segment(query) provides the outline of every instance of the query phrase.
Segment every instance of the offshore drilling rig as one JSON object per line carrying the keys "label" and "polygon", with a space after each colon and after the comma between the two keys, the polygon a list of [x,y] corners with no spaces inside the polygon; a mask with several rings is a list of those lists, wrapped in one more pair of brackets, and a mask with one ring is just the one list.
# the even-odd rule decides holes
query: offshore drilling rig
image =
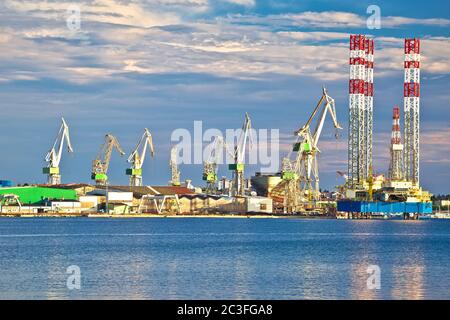
{"label": "offshore drilling rig", "polygon": [[345,200],[338,202],[338,211],[363,213],[404,214],[405,218],[409,216],[414,217],[421,213],[431,213],[430,194],[421,188],[419,182],[419,162],[420,154],[419,150],[420,98],[420,40],[415,38],[411,39],[405,39],[404,47],[404,145],[401,144],[400,127],[400,108],[394,108],[393,125],[390,153],[391,157],[388,178],[374,180],[372,158],[373,112],[373,98],[374,88],[373,84],[374,42],[363,35],[350,35],[350,48],[349,113],[348,150],[348,168],[347,179],[345,187]]}

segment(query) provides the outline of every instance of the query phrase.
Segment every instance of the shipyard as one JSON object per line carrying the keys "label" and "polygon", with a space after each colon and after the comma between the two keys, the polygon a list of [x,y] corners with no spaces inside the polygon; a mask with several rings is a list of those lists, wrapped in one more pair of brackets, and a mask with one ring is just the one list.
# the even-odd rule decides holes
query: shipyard
{"label": "shipyard", "polygon": [[294,318],[310,303],[314,312],[323,311],[312,300],[332,301],[334,313],[339,312],[337,300],[346,301],[343,312],[347,315],[352,300],[450,300],[450,129],[448,115],[450,70],[450,2],[432,0],[425,2],[276,0],[0,0],[0,99],[2,119],[0,123],[0,300],[147,300],[146,312],[169,319],[210,318]]}
{"label": "shipyard", "polygon": [[[180,216],[261,217],[299,217],[361,219],[387,219],[392,218],[415,219],[426,217],[449,217],[444,213],[435,214],[430,193],[420,185],[420,49],[420,38],[404,38],[404,62],[397,72],[404,72],[403,108],[393,106],[389,172],[375,174],[373,162],[373,140],[377,133],[373,130],[374,91],[374,62],[376,43],[372,38],[357,34],[349,36],[349,77],[348,106],[336,106],[335,101],[325,87],[317,89],[317,98],[311,102],[309,119],[298,128],[292,128],[292,143],[289,153],[281,155],[280,164],[276,172],[248,172],[246,159],[252,147],[252,122],[250,113],[245,113],[243,124],[236,137],[230,141],[221,135],[212,136],[208,154],[202,158],[202,185],[194,185],[191,177],[182,178],[182,167],[190,164],[180,164],[180,153],[176,145],[171,147],[169,163],[165,169],[169,181],[167,185],[143,185],[146,164],[156,155],[151,131],[145,127],[136,145],[129,153],[122,149],[117,136],[107,132],[91,167],[91,183],[63,183],[60,162],[65,153],[77,152],[71,143],[69,125],[63,117],[56,139],[47,154],[42,172],[47,178],[43,183],[14,185],[13,179],[0,180],[0,216],[26,216],[154,217]],[[319,183],[319,169],[322,164],[319,158],[321,132],[326,125],[334,129],[338,140],[341,131],[348,130],[348,150],[347,171],[335,168],[342,182],[335,190],[323,192]],[[123,173],[128,177],[129,185],[113,185],[108,178],[110,167],[111,157],[125,157],[129,167]],[[230,175],[219,177],[218,166],[226,166]],[[346,116],[349,120],[348,128],[343,128],[338,120]],[[223,155],[229,158],[228,163],[221,160]],[[434,204],[440,207],[443,201]]]}

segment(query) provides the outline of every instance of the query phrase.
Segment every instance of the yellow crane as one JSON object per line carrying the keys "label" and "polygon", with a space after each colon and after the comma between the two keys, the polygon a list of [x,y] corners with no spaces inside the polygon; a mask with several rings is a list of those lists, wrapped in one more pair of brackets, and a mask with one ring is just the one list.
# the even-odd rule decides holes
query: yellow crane
{"label": "yellow crane", "polygon": [[108,180],[107,174],[110,162],[111,154],[114,148],[119,152],[122,157],[126,153],[122,149],[116,137],[111,134],[106,134],[104,143],[101,146],[96,159],[92,161],[92,166],[91,179],[95,180],[96,184],[101,185],[106,185]]}
{"label": "yellow crane", "polygon": [[[279,193],[284,191],[284,212],[294,212],[298,210],[300,204],[309,203],[320,199],[318,160],[318,155],[320,152],[318,145],[325,119],[328,113],[331,115],[335,129],[342,129],[337,120],[336,113],[335,102],[328,94],[325,88],[323,88],[322,95],[312,113],[305,124],[298,130],[294,132],[297,138],[292,150],[287,157],[283,159],[282,176],[282,183],[273,190],[274,194]],[[313,131],[311,131],[311,124],[313,120],[318,114],[319,118]],[[292,162],[291,158],[292,152],[296,152],[296,157]]]}

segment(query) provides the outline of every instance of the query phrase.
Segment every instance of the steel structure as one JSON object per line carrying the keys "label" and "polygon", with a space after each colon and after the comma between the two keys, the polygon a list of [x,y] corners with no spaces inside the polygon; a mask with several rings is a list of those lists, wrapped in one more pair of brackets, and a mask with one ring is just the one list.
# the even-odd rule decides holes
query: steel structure
{"label": "steel structure", "polygon": [[391,139],[390,157],[391,155],[389,170],[389,180],[399,180],[403,179],[403,144],[401,143],[400,122],[400,109],[397,105],[393,109],[393,119]]}
{"label": "steel structure", "polygon": [[[318,155],[320,152],[318,145],[319,140],[327,113],[329,113],[333,121],[335,129],[343,129],[337,121],[335,104],[334,100],[327,93],[326,89],[323,87],[323,93],[313,112],[304,126],[294,133],[300,138],[294,146],[294,151],[297,151],[298,153],[294,167],[298,175],[299,181],[299,190],[301,196],[311,201],[312,200],[316,201],[320,199],[319,177],[318,160]],[[317,114],[319,114],[316,125],[313,131],[311,131],[311,125],[312,121]],[[337,132],[335,137],[338,137]]]}
{"label": "steel structure", "polygon": [[234,149],[234,163],[229,165],[229,170],[233,171],[231,194],[234,196],[244,196],[245,192],[244,169],[245,153],[247,144],[247,140],[249,140],[249,149],[252,145],[251,124],[251,120],[248,114],[249,113],[245,113],[245,119],[238,139]]}
{"label": "steel structure", "polygon": [[169,183],[173,186],[180,186],[180,172],[178,167],[177,156],[178,151],[177,146],[173,146],[175,147],[172,147],[170,157],[169,166],[171,170],[171,179]]}
{"label": "steel structure", "polygon": [[96,159],[92,163],[91,179],[95,180],[96,184],[101,185],[106,185],[108,180],[107,173],[109,166],[111,154],[114,148],[119,152],[122,157],[125,153],[120,146],[118,141],[116,137],[111,134],[105,134],[105,141],[100,148]]}
{"label": "steel structure", "polygon": [[368,178],[370,169],[372,166],[372,143],[373,121],[373,78],[374,44],[373,40],[365,38],[365,35],[350,35],[350,57],[349,62],[350,68],[349,91],[349,120],[348,143],[348,174],[347,187],[350,189],[361,189]]}
{"label": "steel structure", "polygon": [[420,39],[412,38],[414,39],[405,39],[404,54],[405,52],[404,67],[404,152],[404,167],[405,179],[417,187],[419,186],[419,159],[420,155],[419,144],[420,102]]}
{"label": "steel structure", "polygon": [[[336,113],[335,102],[327,93],[324,87],[322,95],[312,113],[306,123],[298,130],[295,133],[297,140],[288,156],[283,159],[281,175],[282,181],[272,192],[273,196],[284,191],[283,198],[283,212],[288,213],[299,211],[301,205],[303,206],[306,201],[312,204],[312,201],[320,200],[318,157],[320,151],[318,144],[326,117],[329,112],[331,115],[335,129],[342,129],[337,120]],[[313,119],[318,116],[317,123],[312,131],[311,126]],[[290,159],[293,152],[296,152],[296,157],[292,162]]]}
{"label": "steel structure", "polygon": [[151,133],[149,131],[146,127],[143,134],[138,143],[128,158],[127,161],[132,164],[130,168],[126,169],[126,174],[130,175],[129,184],[131,186],[142,186],[142,166],[145,160],[148,146],[151,157],[155,156],[154,155],[154,147]]}
{"label": "steel structure", "polygon": [[67,124],[62,117],[62,123],[54,143],[52,147],[48,152],[44,160],[48,163],[47,167],[43,167],[43,173],[48,175],[47,183],[50,185],[56,185],[61,183],[61,178],[59,166],[61,159],[64,142],[65,140],[67,144],[67,149],[69,153],[73,152],[69,134],[69,128]]}
{"label": "steel structure", "polygon": [[365,128],[365,143],[366,153],[365,155],[366,163],[364,175],[367,179],[372,177],[369,177],[371,169],[373,165],[372,161],[373,151],[373,85],[373,77],[374,55],[374,40],[365,38],[365,43],[366,62],[365,83],[365,119],[366,123]]}
{"label": "steel structure", "polygon": [[218,192],[218,188],[217,184],[218,178],[217,174],[218,170],[218,164],[223,157],[223,152],[224,148],[232,157],[234,155],[229,151],[227,146],[222,136],[215,136],[213,141],[210,147],[209,152],[208,158],[204,161],[203,166],[203,173],[202,178],[206,183],[206,187],[205,192],[209,194],[214,194]]}

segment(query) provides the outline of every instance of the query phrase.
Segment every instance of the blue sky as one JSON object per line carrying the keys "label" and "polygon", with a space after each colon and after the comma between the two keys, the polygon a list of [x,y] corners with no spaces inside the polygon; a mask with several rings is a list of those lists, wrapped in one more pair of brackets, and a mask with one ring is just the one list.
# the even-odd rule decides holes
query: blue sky
{"label": "blue sky", "polygon": [[[361,32],[375,38],[374,170],[379,173],[387,172],[392,106],[403,105],[403,37],[418,37],[422,38],[421,179],[423,187],[435,193],[450,193],[450,129],[448,116],[450,68],[450,4],[446,1],[407,1],[408,5],[395,1],[340,1],[168,0],[127,1],[111,0],[81,1],[5,0],[0,3],[0,97],[3,121],[0,127],[0,146],[2,150],[0,179],[12,179],[17,183],[46,181],[40,169],[45,165],[43,158],[53,142],[62,115],[70,125],[75,154],[63,156],[61,167],[64,182],[89,182],[91,162],[96,155],[105,133],[111,132],[116,135],[125,151],[130,152],[146,126],[152,132],[155,142],[155,158],[144,165],[145,184],[166,184],[169,178],[168,162],[171,132],[178,128],[193,129],[193,120],[203,120],[203,128],[239,128],[245,111],[249,112],[255,128],[279,128],[285,150],[289,147],[292,132],[304,123],[321,94],[323,84],[336,101],[338,118],[344,128],[339,140],[335,142],[331,122],[327,121],[320,146],[321,186],[328,189],[344,182],[336,177],[336,170],[346,170],[348,90],[348,35]],[[114,153],[109,172],[111,183],[127,184],[125,159]],[[73,3],[81,8],[81,29],[75,32],[66,28],[67,9]],[[381,8],[381,30],[368,30],[366,9],[373,3]],[[182,178],[192,178],[195,184],[201,184],[201,165],[181,165]],[[219,175],[230,175],[222,167]],[[259,166],[251,166],[249,174]]]}

